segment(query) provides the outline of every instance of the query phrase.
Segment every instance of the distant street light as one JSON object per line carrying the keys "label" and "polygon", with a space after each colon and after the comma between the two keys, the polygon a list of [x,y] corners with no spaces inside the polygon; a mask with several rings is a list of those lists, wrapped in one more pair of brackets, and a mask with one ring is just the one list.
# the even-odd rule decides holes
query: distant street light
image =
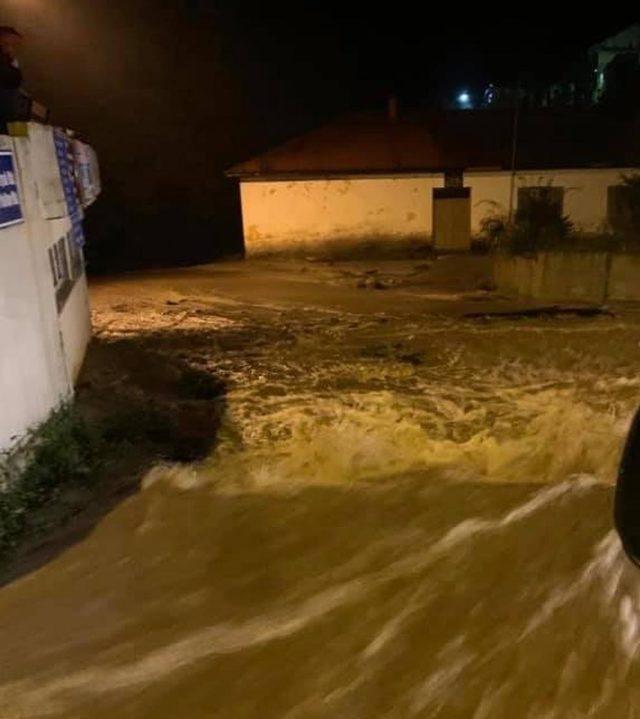
{"label": "distant street light", "polygon": [[471,96],[469,92],[464,90],[458,94],[457,99],[458,106],[462,109],[470,109],[472,105],[471,102]]}

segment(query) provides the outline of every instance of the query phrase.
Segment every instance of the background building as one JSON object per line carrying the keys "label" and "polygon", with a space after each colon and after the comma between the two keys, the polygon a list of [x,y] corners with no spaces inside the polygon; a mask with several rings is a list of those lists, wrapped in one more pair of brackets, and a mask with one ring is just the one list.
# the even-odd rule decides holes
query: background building
{"label": "background building", "polygon": [[512,111],[479,110],[405,114],[367,113],[331,123],[230,169],[228,174],[239,179],[246,254],[291,251],[355,251],[375,245],[386,249],[433,246],[443,250],[465,250],[492,217],[508,218],[528,196],[553,188],[552,196],[580,232],[599,232],[608,229],[611,188],[619,186],[625,173],[633,173],[640,165],[636,125],[601,113],[577,113],[563,110],[521,111],[516,127]]}
{"label": "background building", "polygon": [[[637,111],[640,107],[640,24],[633,24],[623,30],[592,45],[566,65],[558,67],[553,82],[544,83],[525,77],[510,84],[490,84],[476,97],[475,106],[493,108],[512,108],[517,104],[522,107],[556,107],[589,108],[600,106],[618,110]],[[461,103],[457,101],[453,104],[462,109]]]}
{"label": "background building", "polygon": [[630,104],[637,108],[640,103],[640,24],[635,24],[589,48],[589,53],[594,76],[593,102],[622,106]]}

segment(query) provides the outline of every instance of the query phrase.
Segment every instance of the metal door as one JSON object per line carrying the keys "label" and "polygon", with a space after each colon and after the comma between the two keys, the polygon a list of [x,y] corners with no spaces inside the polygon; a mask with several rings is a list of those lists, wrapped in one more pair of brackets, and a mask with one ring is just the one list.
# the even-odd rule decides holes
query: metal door
{"label": "metal door", "polygon": [[433,229],[434,245],[436,249],[449,250],[469,250],[471,243],[471,217],[470,188],[433,188]]}

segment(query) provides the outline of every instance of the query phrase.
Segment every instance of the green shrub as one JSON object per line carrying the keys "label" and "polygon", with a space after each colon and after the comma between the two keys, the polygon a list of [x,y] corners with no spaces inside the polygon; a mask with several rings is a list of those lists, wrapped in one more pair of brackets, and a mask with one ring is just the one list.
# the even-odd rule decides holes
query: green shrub
{"label": "green shrub", "polygon": [[91,432],[84,420],[71,408],[67,407],[54,413],[37,433],[32,457],[23,474],[22,480],[26,490],[29,503],[37,506],[47,499],[63,484],[71,482],[91,483],[98,451],[99,438]]}
{"label": "green shrub", "polygon": [[62,489],[70,485],[89,485],[94,481],[100,455],[101,440],[71,406],[64,406],[52,414],[46,422],[33,432],[25,452],[24,464],[18,468],[16,460],[6,459],[0,467],[0,477],[3,481],[0,491],[0,556],[17,543],[26,526],[29,512],[43,506],[57,497]]}
{"label": "green shrub", "polygon": [[558,194],[552,185],[535,188],[529,188],[530,192],[521,197],[519,192],[518,209],[511,223],[499,204],[490,201],[490,211],[480,222],[481,236],[489,247],[513,254],[534,254],[538,251],[567,245],[574,236],[574,228],[568,217],[562,214],[562,203],[558,201]]}
{"label": "green shrub", "polygon": [[539,251],[565,245],[573,232],[573,223],[561,212],[561,205],[554,201],[552,193],[543,188],[538,194],[529,196],[526,203],[520,204],[515,215],[515,222],[504,227],[501,238],[501,243],[505,244],[508,251],[514,254],[534,254]]}
{"label": "green shrub", "polygon": [[491,248],[498,246],[508,224],[508,220],[506,216],[498,211],[496,211],[485,216],[480,222],[480,236],[487,246]]}
{"label": "green shrub", "polygon": [[9,489],[4,489],[0,493],[0,559],[12,548],[16,545],[23,531],[26,521],[25,509],[22,505],[19,498],[18,493]]}

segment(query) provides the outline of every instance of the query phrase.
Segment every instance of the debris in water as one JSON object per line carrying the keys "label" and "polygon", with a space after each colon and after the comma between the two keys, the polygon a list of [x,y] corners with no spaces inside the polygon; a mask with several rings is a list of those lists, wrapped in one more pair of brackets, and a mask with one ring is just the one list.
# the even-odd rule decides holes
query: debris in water
{"label": "debris in water", "polygon": [[524,318],[553,317],[571,315],[583,317],[606,316],[615,316],[607,307],[595,306],[565,306],[554,305],[548,306],[529,308],[518,310],[472,312],[462,315],[468,319],[503,318]]}

